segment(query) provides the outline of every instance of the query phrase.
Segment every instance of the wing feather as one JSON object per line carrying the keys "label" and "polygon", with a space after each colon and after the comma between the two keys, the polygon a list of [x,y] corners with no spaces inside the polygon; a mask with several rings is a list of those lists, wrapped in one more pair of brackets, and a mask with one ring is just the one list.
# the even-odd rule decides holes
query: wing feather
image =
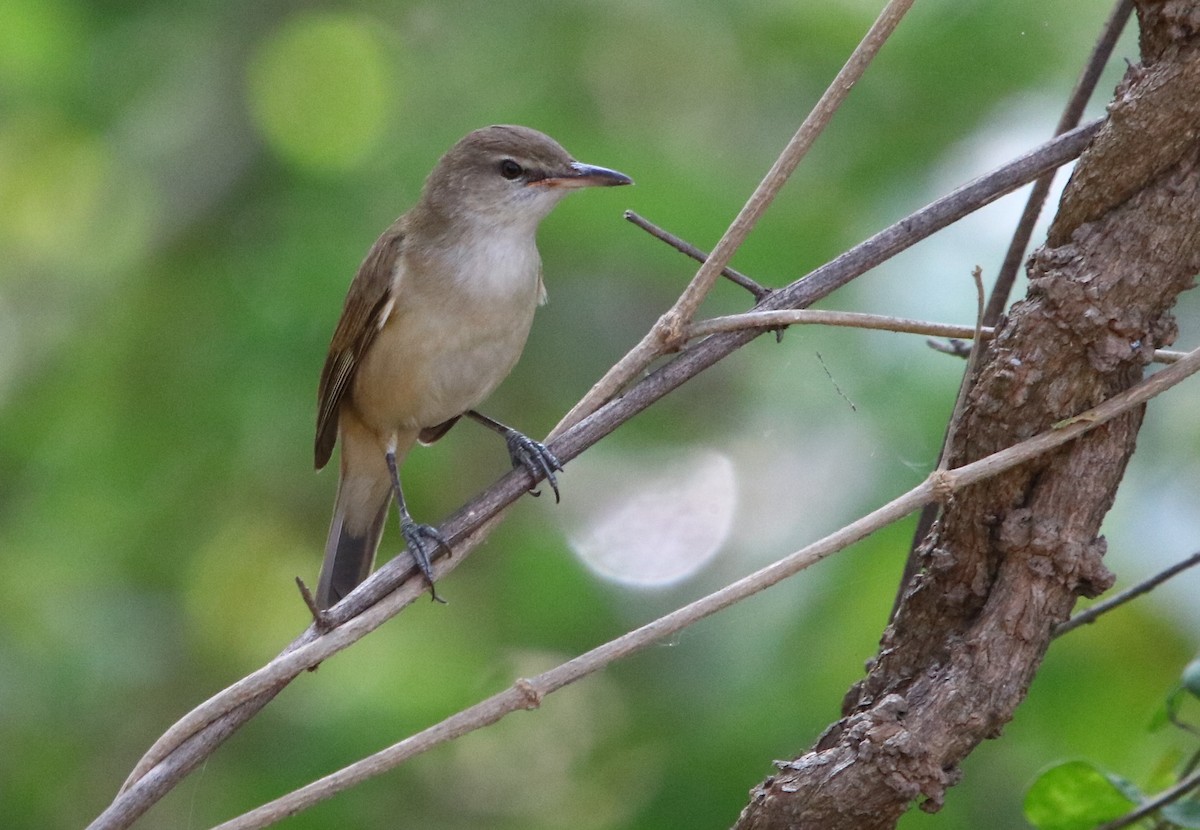
{"label": "wing feather", "polygon": [[358,365],[390,312],[392,303],[391,292],[394,269],[401,252],[404,236],[402,220],[397,220],[374,244],[359,268],[347,294],[341,317],[334,332],[320,379],[314,456],[316,469],[322,469],[328,462],[337,438],[338,416],[341,403],[351,388]]}

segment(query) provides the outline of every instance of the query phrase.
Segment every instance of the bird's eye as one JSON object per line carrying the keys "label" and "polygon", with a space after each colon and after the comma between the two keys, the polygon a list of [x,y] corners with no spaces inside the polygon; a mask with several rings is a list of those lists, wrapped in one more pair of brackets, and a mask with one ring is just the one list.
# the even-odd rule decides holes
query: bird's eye
{"label": "bird's eye", "polygon": [[513,160],[507,158],[500,162],[499,169],[501,176],[508,180],[514,180],[523,174],[523,169],[521,165]]}

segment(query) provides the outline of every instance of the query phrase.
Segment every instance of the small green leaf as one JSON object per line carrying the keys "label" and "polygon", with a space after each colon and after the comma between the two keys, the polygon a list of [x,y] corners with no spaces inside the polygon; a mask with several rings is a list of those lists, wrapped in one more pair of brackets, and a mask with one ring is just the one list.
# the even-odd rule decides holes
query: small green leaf
{"label": "small green leaf", "polygon": [[1069,761],[1047,769],[1033,783],[1026,794],[1024,809],[1027,820],[1040,830],[1089,830],[1098,824],[1117,818],[1135,807],[1137,803],[1122,792],[1107,775],[1088,761]]}
{"label": "small green leaf", "polygon": [[1162,817],[1180,827],[1187,828],[1200,828],[1200,801],[1192,800],[1174,802],[1165,806],[1159,811]]}

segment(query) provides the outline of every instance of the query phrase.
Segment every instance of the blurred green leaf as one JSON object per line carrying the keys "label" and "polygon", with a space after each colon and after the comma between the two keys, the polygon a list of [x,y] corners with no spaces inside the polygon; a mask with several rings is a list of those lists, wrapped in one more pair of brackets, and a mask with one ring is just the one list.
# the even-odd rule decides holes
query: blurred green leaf
{"label": "blurred green leaf", "polygon": [[1024,803],[1025,817],[1040,830],[1088,830],[1098,824],[1121,816],[1137,805],[1122,788],[1091,762],[1078,760],[1059,764],[1042,773],[1029,788]]}
{"label": "blurred green leaf", "polygon": [[1194,800],[1180,800],[1164,806],[1160,812],[1161,817],[1180,827],[1189,828],[1200,828],[1200,801]]}
{"label": "blurred green leaf", "polygon": [[261,44],[248,69],[249,107],[267,142],[284,157],[304,167],[320,170],[342,170],[354,167],[379,145],[399,92],[389,70],[386,55],[375,28],[353,14],[307,12],[293,17]]}

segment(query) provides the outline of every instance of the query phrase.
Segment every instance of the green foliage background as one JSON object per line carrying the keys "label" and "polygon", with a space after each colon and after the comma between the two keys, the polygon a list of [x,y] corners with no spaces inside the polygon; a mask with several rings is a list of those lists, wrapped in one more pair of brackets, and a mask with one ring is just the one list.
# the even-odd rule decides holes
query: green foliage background
{"label": "green foliage background", "polygon": [[[336,480],[310,471],[316,380],[347,283],[374,236],[411,203],[438,155],[466,131],[491,122],[525,123],[550,132],[582,159],[627,171],[638,187],[574,196],[545,223],[540,240],[552,303],[541,311],[524,360],[487,409],[540,436],[662,312],[693,270],[689,262],[620,220],[629,207],[710,248],[877,12],[876,3],[408,2],[282,3],[0,0],[0,791],[0,825],[79,828],[104,808],[141,752],[181,713],[273,656],[307,621],[291,578],[315,579]],[[933,463],[962,365],[900,335],[795,329],[778,346],[764,337],[615,434],[563,475],[564,500],[587,512],[572,484],[609,459],[716,451],[735,459],[738,511],[717,558],[688,580],[652,591],[602,581],[573,556],[561,515],[547,499],[523,502],[491,542],[441,586],[449,606],[420,605],[293,686],[144,819],[140,827],[206,827],[380,748],[525,675],[592,646],[814,539],[917,482]],[[284,824],[288,827],[727,827],[773,760],[802,752],[828,723],[877,644],[912,530],[907,523],[592,680]],[[1093,2],[1022,0],[1014,3],[920,2],[734,263],[771,286],[785,283],[956,184],[1047,137],[1106,12]],[[1022,791],[1041,765],[1081,754],[1147,784],[1174,748],[1143,727],[1197,644],[1196,614],[1176,588],[1057,643],[1006,737],[975,752],[940,816],[907,815],[904,827],[1018,827]],[[1125,583],[1195,548],[1198,429],[1194,388],[1152,407],[1143,447],[1113,516],[1114,566]],[[1019,196],[979,233],[935,239],[833,298],[828,305],[967,321],[973,318],[972,264],[994,275]],[[429,521],[446,515],[505,469],[503,448],[468,425],[405,465],[414,513]],[[747,298],[722,285],[705,312],[738,311]],[[1196,345],[1196,300],[1181,311],[1182,342]],[[1136,60],[1136,41],[1127,34],[1117,56]],[[1105,76],[1096,115],[1121,67]]]}

